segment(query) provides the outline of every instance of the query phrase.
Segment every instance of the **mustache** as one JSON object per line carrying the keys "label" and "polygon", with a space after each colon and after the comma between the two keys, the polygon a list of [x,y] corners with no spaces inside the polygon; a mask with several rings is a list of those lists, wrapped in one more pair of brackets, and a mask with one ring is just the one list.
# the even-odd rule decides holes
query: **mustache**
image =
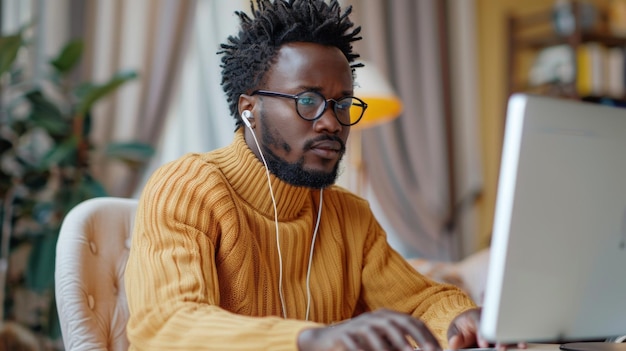
{"label": "mustache", "polygon": [[325,141],[332,141],[336,142],[340,144],[340,152],[344,154],[346,150],[346,146],[343,140],[337,136],[333,135],[323,135],[311,140],[310,140],[305,143],[304,148],[306,150],[311,149],[314,144],[318,142]]}

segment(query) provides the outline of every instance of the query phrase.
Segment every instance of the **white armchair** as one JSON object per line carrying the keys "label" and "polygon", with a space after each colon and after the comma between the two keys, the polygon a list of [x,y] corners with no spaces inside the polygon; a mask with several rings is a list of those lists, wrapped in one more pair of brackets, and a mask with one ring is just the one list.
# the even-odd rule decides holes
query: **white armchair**
{"label": "white armchair", "polygon": [[101,197],[85,201],[73,208],[64,219],[58,239],[56,251],[55,288],[57,306],[65,349],[69,351],[84,350],[107,350],[112,351],[127,350],[129,345],[126,335],[126,325],[129,316],[123,278],[130,245],[130,241],[136,208],[138,200],[109,197]]}

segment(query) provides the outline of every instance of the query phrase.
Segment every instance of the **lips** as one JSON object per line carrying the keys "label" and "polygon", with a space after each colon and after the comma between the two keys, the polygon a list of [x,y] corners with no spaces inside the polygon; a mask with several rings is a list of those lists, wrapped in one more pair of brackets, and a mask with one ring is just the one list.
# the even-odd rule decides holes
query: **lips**
{"label": "lips", "polygon": [[323,149],[328,150],[330,151],[341,152],[343,148],[341,143],[336,141],[330,140],[325,140],[323,141],[319,141],[314,143],[311,147],[313,149]]}
{"label": "lips", "polygon": [[325,139],[327,140],[323,140],[315,142],[311,145],[310,149],[316,154],[320,157],[328,159],[334,159],[338,157],[343,152],[345,148],[344,148],[342,143],[338,141],[331,140]]}

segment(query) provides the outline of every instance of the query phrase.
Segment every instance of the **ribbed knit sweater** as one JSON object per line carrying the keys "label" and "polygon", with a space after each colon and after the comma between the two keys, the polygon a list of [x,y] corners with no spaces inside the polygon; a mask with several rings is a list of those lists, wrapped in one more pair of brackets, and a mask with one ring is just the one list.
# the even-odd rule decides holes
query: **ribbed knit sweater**
{"label": "ribbed knit sweater", "polygon": [[230,146],[202,154],[189,154],[161,167],[151,176],[140,198],[125,279],[130,316],[127,331],[132,350],[297,350],[297,336],[305,328],[318,327],[352,318],[360,313],[384,307],[409,313],[423,320],[445,346],[446,331],[452,319],[460,313],[476,305],[456,287],[436,283],[422,276],[388,245],[384,231],[374,217],[366,201],[335,185],[323,190],[323,205],[310,273],[311,299],[309,321],[305,321],[307,302],[306,278],[311,242],[318,213],[320,191],[288,184],[271,175],[271,182],[276,201],[283,274],[282,282],[287,318],[283,318],[279,293],[279,259],[274,211],[264,166],[249,149],[240,128]]}

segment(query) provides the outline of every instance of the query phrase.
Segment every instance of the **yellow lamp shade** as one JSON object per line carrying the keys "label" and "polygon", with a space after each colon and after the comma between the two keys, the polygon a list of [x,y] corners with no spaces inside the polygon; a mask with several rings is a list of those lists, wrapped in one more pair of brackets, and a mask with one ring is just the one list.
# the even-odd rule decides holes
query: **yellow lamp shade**
{"label": "yellow lamp shade", "polygon": [[394,119],[401,114],[403,108],[402,103],[391,87],[388,81],[372,63],[364,63],[364,67],[356,68],[356,81],[354,95],[360,98],[368,104],[368,106],[361,120],[353,128],[365,129]]}

